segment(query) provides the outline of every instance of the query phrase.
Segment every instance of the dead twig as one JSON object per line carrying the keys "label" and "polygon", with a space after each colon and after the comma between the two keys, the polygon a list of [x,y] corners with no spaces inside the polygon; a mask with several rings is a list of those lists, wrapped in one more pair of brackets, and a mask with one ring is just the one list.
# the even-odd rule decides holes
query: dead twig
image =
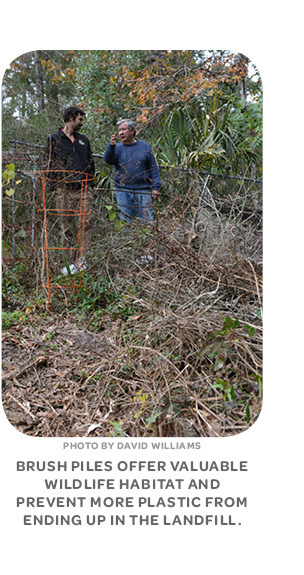
{"label": "dead twig", "polygon": [[17,368],[11,371],[12,372],[5,373],[1,376],[3,381],[7,381],[11,379],[15,379],[19,377],[24,373],[32,368],[37,365],[40,364],[46,363],[47,359],[46,356],[39,356],[29,363],[21,368]]}

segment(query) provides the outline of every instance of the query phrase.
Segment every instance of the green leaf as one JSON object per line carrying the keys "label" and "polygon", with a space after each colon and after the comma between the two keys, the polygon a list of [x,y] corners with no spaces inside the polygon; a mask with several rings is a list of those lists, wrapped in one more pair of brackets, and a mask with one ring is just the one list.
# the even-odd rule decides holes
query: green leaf
{"label": "green leaf", "polygon": [[8,189],[10,190],[6,190],[6,194],[8,197],[12,197],[14,194],[14,189],[12,188]]}
{"label": "green leaf", "polygon": [[155,423],[156,419],[158,418],[161,413],[162,412],[156,412],[156,413],[146,418],[146,422],[149,424]]}
{"label": "green leaf", "polygon": [[227,383],[229,382],[218,378],[215,378],[216,384],[212,384],[215,386],[213,387],[219,387],[221,389],[226,389],[229,384]]}
{"label": "green leaf", "polygon": [[24,229],[20,229],[16,234],[16,237],[25,238],[26,236],[26,231]]}
{"label": "green leaf", "polygon": [[122,428],[122,422],[117,422],[113,421],[115,422],[110,422],[111,424],[114,428],[117,434],[121,436],[125,436],[124,435]]}
{"label": "green leaf", "polygon": [[214,370],[215,372],[224,367],[225,363],[225,358],[221,357],[218,357],[215,361]]}
{"label": "green leaf", "polygon": [[247,330],[250,337],[254,335],[256,331],[254,327],[248,325],[244,325],[244,329],[246,329]]}
{"label": "green leaf", "polygon": [[251,416],[250,412],[250,408],[249,404],[247,404],[246,409],[246,417],[247,423],[250,423]]}
{"label": "green leaf", "polygon": [[6,170],[3,174],[3,175],[7,181],[8,182],[9,182],[15,178],[15,171],[13,170],[8,170],[10,169]]}

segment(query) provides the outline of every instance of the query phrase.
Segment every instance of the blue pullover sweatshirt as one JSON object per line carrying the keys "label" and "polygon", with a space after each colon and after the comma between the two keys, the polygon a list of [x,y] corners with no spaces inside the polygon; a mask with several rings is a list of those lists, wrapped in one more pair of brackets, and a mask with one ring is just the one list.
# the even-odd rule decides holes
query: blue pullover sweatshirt
{"label": "blue pullover sweatshirt", "polygon": [[137,139],[134,144],[127,145],[120,142],[114,146],[109,143],[104,155],[104,159],[106,163],[115,167],[114,182],[115,186],[121,189],[129,189],[134,190],[147,189],[151,188],[159,191],[161,184],[158,167],[151,148],[146,142]]}

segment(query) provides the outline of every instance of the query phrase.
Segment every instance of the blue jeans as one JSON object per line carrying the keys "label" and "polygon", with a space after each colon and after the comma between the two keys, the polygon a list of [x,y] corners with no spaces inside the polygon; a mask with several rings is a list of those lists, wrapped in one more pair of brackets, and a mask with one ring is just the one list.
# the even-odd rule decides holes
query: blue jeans
{"label": "blue jeans", "polygon": [[119,212],[119,218],[130,222],[133,218],[137,217],[149,222],[153,220],[153,213],[151,193],[149,189],[141,190],[136,190],[120,189],[116,188],[116,200]]}

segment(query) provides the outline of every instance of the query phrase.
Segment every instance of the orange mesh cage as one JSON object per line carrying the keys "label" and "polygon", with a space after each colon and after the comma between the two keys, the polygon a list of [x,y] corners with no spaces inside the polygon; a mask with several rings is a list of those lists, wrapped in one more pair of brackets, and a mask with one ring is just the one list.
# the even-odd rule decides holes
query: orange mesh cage
{"label": "orange mesh cage", "polygon": [[[84,264],[85,244],[85,233],[86,217],[91,214],[86,208],[89,182],[93,181],[94,176],[83,172],[63,170],[42,170],[34,173],[40,183],[42,204],[37,211],[42,213],[43,219],[43,226],[41,247],[42,253],[42,285],[47,291],[48,304],[50,306],[52,290],[59,289],[69,289],[77,293],[81,287],[81,278]],[[59,188],[63,194],[68,195],[71,189],[77,204],[76,209],[68,207],[57,206],[56,197]],[[63,228],[63,222],[71,222],[68,227],[73,227],[72,245],[63,245],[59,230]],[[62,278],[59,270],[66,261],[67,275]],[[72,275],[68,269],[75,265],[76,273]]]}

